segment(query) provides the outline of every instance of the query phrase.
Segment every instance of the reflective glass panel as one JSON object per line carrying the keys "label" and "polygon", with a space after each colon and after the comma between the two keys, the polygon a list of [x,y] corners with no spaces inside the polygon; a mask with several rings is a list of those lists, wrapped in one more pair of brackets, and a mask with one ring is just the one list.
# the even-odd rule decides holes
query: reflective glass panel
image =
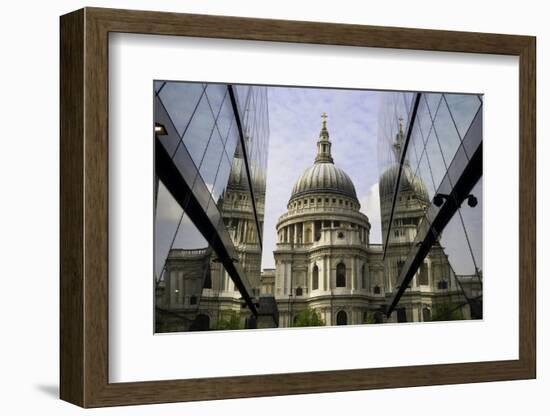
{"label": "reflective glass panel", "polygon": [[461,143],[461,140],[458,134],[445,101],[443,100],[436,115],[434,123],[437,138],[441,148],[446,165],[449,166],[457,150]]}
{"label": "reflective glass panel", "polygon": [[203,92],[203,84],[182,82],[167,82],[160,91],[159,96],[172,120],[180,136],[183,134],[196,108],[199,99]]}
{"label": "reflective glass panel", "polygon": [[191,121],[183,137],[183,141],[196,166],[200,166],[201,161],[214,128],[214,118],[206,97],[204,94]]}
{"label": "reflective glass panel", "polygon": [[209,141],[208,146],[201,163],[199,170],[200,174],[208,189],[212,192],[216,176],[224,148],[221,139],[217,130],[214,130]]}
{"label": "reflective glass panel", "polygon": [[454,94],[445,94],[445,99],[452,115],[453,120],[460,134],[460,137],[463,138],[468,130],[474,117],[481,105],[481,99],[476,95]]}
{"label": "reflective glass panel", "polygon": [[227,91],[227,86],[223,84],[208,84],[206,90],[206,94],[211,107],[214,114],[217,117],[221,107],[223,101],[226,95]]}

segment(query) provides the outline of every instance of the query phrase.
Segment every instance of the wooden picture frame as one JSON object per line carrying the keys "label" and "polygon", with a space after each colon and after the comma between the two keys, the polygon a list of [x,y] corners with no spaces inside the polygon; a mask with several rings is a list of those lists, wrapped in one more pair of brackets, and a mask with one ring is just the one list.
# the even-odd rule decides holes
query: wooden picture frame
{"label": "wooden picture frame", "polygon": [[[534,37],[524,36],[275,20],[92,8],[86,8],[62,16],[60,21],[61,105],[61,158],[60,335],[60,395],[62,399],[83,407],[91,407],[313,393],[536,378],[536,273],[536,155],[535,142],[536,112],[536,41]],[[115,32],[352,46],[511,55],[519,57],[520,182],[519,233],[519,359],[513,360],[296,373],[124,383],[109,383],[108,372],[108,35]]]}

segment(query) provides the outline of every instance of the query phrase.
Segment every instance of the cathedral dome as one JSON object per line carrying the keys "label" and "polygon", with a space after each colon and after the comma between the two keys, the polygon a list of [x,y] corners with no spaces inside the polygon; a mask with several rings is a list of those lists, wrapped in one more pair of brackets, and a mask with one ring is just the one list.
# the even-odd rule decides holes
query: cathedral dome
{"label": "cathedral dome", "polygon": [[[403,165],[401,180],[400,191],[407,192],[413,192],[421,201],[429,202],[429,196],[425,185],[419,177],[414,175],[408,163]],[[384,171],[379,180],[379,192],[381,200],[388,198],[392,199],[394,192],[394,188],[399,172],[399,164],[394,164]]]}
{"label": "cathedral dome", "polygon": [[349,176],[340,168],[329,162],[330,163],[317,163],[305,170],[296,182],[292,190],[291,199],[314,193],[335,193],[350,197],[350,198],[357,199],[355,188],[353,183]]}
{"label": "cathedral dome", "polygon": [[[237,154],[233,159],[229,177],[228,186],[234,189],[248,190],[248,185],[245,162],[240,154]],[[252,176],[251,180],[255,192],[265,193],[266,179],[265,174],[258,169],[252,171]]]}
{"label": "cathedral dome", "polygon": [[[421,178],[415,175],[411,169],[409,161],[406,157],[402,166],[400,191],[407,192],[412,192],[420,201],[429,202],[430,198],[426,187]],[[399,163],[394,163],[384,171],[379,180],[379,195],[381,200],[392,200],[395,190],[394,188],[399,174]],[[394,152],[395,160],[400,160],[404,140],[403,119],[399,117],[399,130],[396,135],[395,140],[392,146]]]}
{"label": "cathedral dome", "polygon": [[331,153],[331,143],[329,139],[329,134],[326,125],[326,114],[323,112],[323,118],[322,127],[317,144],[317,153],[314,165],[306,169],[296,182],[292,191],[290,200],[314,193],[333,193],[355,199],[357,201],[356,191],[353,183],[349,176],[340,168],[335,166]]}

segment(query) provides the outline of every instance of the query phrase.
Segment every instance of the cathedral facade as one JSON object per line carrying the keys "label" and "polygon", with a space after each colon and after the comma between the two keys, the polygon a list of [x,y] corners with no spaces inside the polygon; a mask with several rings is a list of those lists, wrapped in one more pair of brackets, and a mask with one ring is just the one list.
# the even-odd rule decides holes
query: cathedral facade
{"label": "cathedral facade", "polygon": [[[274,253],[275,263],[273,292],[279,309],[280,326],[293,326],[306,309],[314,311],[325,325],[342,325],[386,322],[385,309],[396,289],[399,272],[414,240],[417,226],[429,203],[427,190],[419,179],[413,180],[410,170],[406,164],[402,172],[406,180],[399,193],[399,200],[394,208],[392,234],[387,236],[388,242],[385,257],[382,245],[369,243],[370,224],[368,217],[361,212],[353,181],[333,160],[326,116],[324,115],[313,164],[297,180],[292,190],[286,213],[279,218],[277,225],[277,247]],[[431,320],[432,307],[439,302],[453,302],[459,300],[461,296],[446,256],[440,246],[436,245],[427,256],[402,299],[396,312],[388,320],[395,322]],[[396,164],[383,173],[379,183],[383,233],[387,232],[395,180],[400,165]],[[395,140],[396,153],[403,140],[402,126]]]}

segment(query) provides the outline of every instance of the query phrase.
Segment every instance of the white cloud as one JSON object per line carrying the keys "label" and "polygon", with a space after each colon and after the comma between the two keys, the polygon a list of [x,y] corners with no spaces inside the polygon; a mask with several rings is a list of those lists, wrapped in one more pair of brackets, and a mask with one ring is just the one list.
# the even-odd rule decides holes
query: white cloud
{"label": "white cloud", "polygon": [[360,199],[361,207],[361,212],[367,215],[371,224],[370,239],[371,243],[379,243],[382,241],[381,234],[381,218],[379,194],[379,186],[378,182],[371,186],[368,193]]}
{"label": "white cloud", "polygon": [[177,224],[180,220],[182,212],[182,208],[180,206],[175,200],[161,181],[159,181],[158,191],[157,196],[156,215],[158,220],[171,223],[175,223]]}

